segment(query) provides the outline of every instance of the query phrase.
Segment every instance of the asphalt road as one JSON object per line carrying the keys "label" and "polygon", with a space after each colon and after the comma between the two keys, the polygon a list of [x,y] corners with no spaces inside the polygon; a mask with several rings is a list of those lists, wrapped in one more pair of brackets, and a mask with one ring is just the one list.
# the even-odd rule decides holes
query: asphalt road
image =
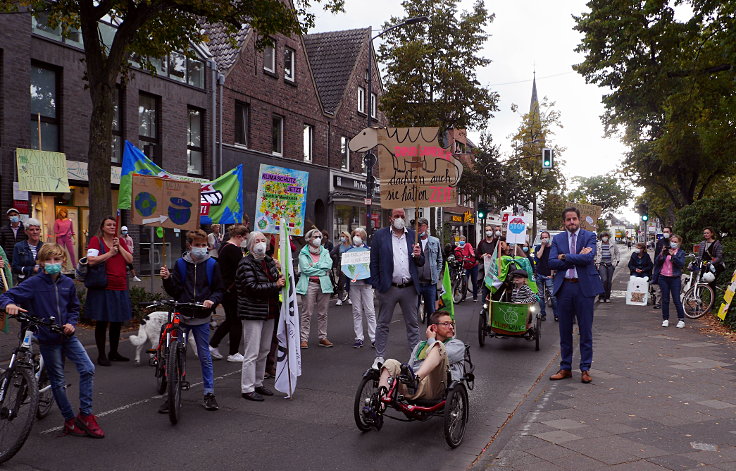
{"label": "asphalt road", "polygon": [[[456,306],[457,337],[470,344],[476,375],[475,389],[470,392],[470,417],[464,443],[452,451],[444,441],[440,417],[423,423],[405,423],[387,420],[380,432],[359,433],[353,421],[353,398],[362,374],[372,362],[375,352],[368,347],[354,350],[351,307],[330,305],[328,333],[336,347],[329,349],[316,347],[316,320],[313,321],[311,348],[303,351],[301,376],[293,399],[272,397],[261,403],[246,401],[240,397],[240,364],[215,361],[216,393],[220,408],[217,412],[206,412],[201,405],[202,389],[198,361],[190,352],[187,369],[193,389],[184,393],[183,418],[176,427],[170,424],[167,416],[156,413],[162,398],[155,393],[152,367],[117,363],[108,368],[98,367],[95,382],[95,411],[106,434],[103,440],[62,436],[61,431],[62,418],[56,408],[47,418],[37,422],[25,446],[4,468],[9,469],[95,469],[118,470],[168,468],[183,466],[187,469],[286,470],[399,469],[463,469],[471,465],[523,403],[530,389],[550,362],[557,361],[558,328],[551,315],[543,325],[542,348],[536,353],[533,342],[521,339],[486,339],[486,346],[479,349],[477,337],[477,314],[480,304],[468,300]],[[397,311],[391,329],[388,354],[403,360],[408,357],[403,321]],[[133,347],[127,342],[120,347],[123,353],[132,357]],[[73,384],[69,392],[74,405],[78,391]],[[76,383],[76,374],[67,367],[69,382]],[[87,346],[91,357],[96,358],[95,346]],[[272,388],[272,379],[265,384]]]}

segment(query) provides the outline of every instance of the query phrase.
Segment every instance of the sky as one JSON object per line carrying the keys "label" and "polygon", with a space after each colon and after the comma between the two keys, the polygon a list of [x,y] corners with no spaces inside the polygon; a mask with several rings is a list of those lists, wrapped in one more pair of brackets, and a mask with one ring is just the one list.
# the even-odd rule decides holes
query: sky
{"label": "sky", "polygon": [[[488,11],[496,16],[486,30],[489,35],[481,54],[492,61],[490,65],[477,71],[477,77],[481,84],[499,93],[498,110],[485,126],[506,155],[511,154],[510,137],[518,128],[522,114],[529,110],[534,72],[540,101],[545,96],[561,114],[562,128],[557,130],[551,141],[566,149],[562,157],[566,162],[563,172],[569,183],[574,176],[588,177],[605,174],[618,168],[627,149],[616,137],[606,138],[600,118],[604,111],[601,99],[607,91],[585,81],[580,75],[573,71],[572,66],[583,61],[583,56],[573,50],[580,43],[581,34],[573,29],[575,22],[572,16],[587,10],[584,0],[531,0],[497,1],[486,0],[485,4]],[[392,17],[404,17],[404,11],[399,0],[345,0],[345,13],[333,14],[315,9],[316,25],[310,32],[321,32],[372,26],[376,31]],[[633,208],[623,208],[614,214],[635,222],[638,218]],[[473,0],[460,0],[459,9],[470,9]],[[469,136],[476,141],[480,130],[469,130]],[[512,103],[519,106],[515,114],[511,109]],[[374,45],[377,50],[380,37]]]}

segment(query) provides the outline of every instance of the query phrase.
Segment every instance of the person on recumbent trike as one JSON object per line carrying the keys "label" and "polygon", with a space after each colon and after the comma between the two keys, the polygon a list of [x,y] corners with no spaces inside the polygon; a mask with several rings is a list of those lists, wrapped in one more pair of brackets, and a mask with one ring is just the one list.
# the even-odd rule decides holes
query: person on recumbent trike
{"label": "person on recumbent trike", "polygon": [[453,381],[460,381],[463,375],[463,361],[465,354],[465,346],[463,342],[455,338],[455,323],[449,314],[443,311],[435,311],[430,317],[430,323],[426,330],[427,340],[421,342],[416,345],[407,364],[403,365],[395,359],[387,359],[380,368],[379,391],[384,395],[389,389],[389,378],[396,380],[402,373],[413,378],[413,385],[398,384],[399,393],[411,400],[423,399],[428,400],[443,398],[447,385],[447,374],[448,368]]}

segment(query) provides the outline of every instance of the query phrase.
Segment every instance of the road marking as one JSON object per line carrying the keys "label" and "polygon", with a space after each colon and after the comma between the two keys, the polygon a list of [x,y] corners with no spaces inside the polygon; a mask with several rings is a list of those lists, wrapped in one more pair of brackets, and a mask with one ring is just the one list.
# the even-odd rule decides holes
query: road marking
{"label": "road marking", "polygon": [[[111,414],[129,409],[136,406],[150,402],[154,400],[163,398],[166,395],[155,395],[148,398],[126,404],[119,407],[96,414],[96,417],[103,417]],[[224,374],[214,378],[214,382],[237,373],[241,373],[241,370],[237,370]],[[47,434],[63,430],[63,426],[58,426],[42,431],[41,434]],[[190,389],[202,385],[202,381],[190,385]]]}

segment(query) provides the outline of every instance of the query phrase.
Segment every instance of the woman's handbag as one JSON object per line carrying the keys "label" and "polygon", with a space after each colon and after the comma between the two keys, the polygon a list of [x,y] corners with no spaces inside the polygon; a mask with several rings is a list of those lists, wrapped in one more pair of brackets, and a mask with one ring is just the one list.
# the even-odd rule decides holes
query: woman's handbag
{"label": "woman's handbag", "polygon": [[[85,261],[86,273],[84,276],[84,285],[89,289],[103,289],[107,287],[106,262],[102,262],[94,265],[89,265],[85,257]],[[100,245],[100,255],[105,254],[104,245],[104,241],[98,238]],[[78,274],[80,271],[80,264],[82,263],[82,259],[80,259],[77,269]]]}

